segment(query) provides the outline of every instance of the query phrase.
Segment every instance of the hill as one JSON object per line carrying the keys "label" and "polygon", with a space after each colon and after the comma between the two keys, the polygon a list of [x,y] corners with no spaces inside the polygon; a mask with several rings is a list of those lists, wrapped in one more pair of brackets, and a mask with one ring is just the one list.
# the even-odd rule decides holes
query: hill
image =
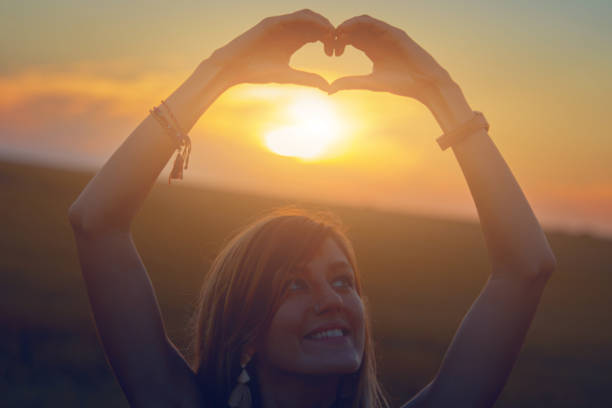
{"label": "hill", "polygon": [[[106,362],[95,333],[71,231],[67,219],[67,210],[93,174],[11,163],[0,163],[0,210],[3,218],[0,233],[0,390],[5,406],[51,406],[124,407],[127,403]],[[297,202],[306,208],[329,208],[344,221],[354,243],[372,313],[382,379],[396,406],[407,400],[431,379],[458,324],[487,279],[489,266],[479,224],[368,210]],[[558,270],[549,283],[522,352],[496,407],[537,407],[612,406],[612,399],[607,390],[612,369],[612,329],[608,315],[612,307],[612,241],[583,235],[575,236],[550,231],[547,235],[558,260]],[[134,223],[134,239],[154,283],[169,334],[178,346],[186,350],[191,336],[186,328],[203,275],[227,236],[251,219],[275,207],[295,202],[235,193],[184,187],[177,183],[170,186],[157,184]]]}

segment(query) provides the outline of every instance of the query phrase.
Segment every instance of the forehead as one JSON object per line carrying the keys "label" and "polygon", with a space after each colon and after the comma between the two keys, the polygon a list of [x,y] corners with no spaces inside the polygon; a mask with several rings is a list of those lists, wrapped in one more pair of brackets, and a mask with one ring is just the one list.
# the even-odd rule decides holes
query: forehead
{"label": "forehead", "polygon": [[335,270],[352,270],[351,264],[342,250],[332,237],[327,237],[321,245],[321,246],[310,260],[297,264],[294,269],[296,273],[302,273],[310,271],[314,269]]}

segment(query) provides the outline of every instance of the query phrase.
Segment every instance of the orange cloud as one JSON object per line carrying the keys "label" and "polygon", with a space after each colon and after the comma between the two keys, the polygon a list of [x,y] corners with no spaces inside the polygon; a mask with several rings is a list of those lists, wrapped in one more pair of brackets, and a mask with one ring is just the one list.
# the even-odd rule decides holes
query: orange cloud
{"label": "orange cloud", "polygon": [[[188,178],[222,187],[388,208],[399,210],[474,216],[475,210],[465,182],[451,153],[441,154],[434,140],[441,131],[428,110],[415,101],[390,95],[355,91],[336,94],[331,99],[348,127],[348,136],[337,157],[306,164],[297,160],[277,156],[264,148],[262,139],[265,132],[286,123],[285,107],[304,93],[319,91],[287,86],[244,86],[231,88],[213,104],[192,131],[194,147]],[[61,71],[48,69],[30,70],[0,78],[0,149],[9,147],[35,150],[44,154],[61,153],[66,159],[88,157],[101,164],[148,113],[150,107],[169,95],[189,73],[135,72],[119,62],[117,65],[81,65]],[[533,144],[535,132],[528,128],[533,124],[509,118],[497,120],[493,138],[503,150],[537,214],[544,219],[603,226],[612,232],[612,183],[585,165],[581,169],[585,177],[573,180],[556,176],[558,169],[571,170],[554,155],[547,157]],[[545,159],[546,163],[524,163],[530,154]],[[531,171],[531,166],[539,166],[540,172]],[[490,119],[495,119],[495,112],[491,112]]]}

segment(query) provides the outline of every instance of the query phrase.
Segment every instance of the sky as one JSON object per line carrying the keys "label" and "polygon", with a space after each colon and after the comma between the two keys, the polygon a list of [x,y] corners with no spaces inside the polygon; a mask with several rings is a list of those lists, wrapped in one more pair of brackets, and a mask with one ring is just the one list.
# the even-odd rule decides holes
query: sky
{"label": "sky", "polygon": [[[491,126],[489,134],[507,162],[543,227],[612,237],[612,131],[610,127],[612,83],[612,4],[609,0],[561,1],[310,1],[146,1],[120,2],[7,0],[0,7],[0,160],[27,160],[68,167],[98,169],[155,105],[171,94],[210,53],[267,17],[309,8],[327,17],[335,26],[355,15],[368,14],[402,29],[437,60],[459,84],[472,109],[483,112]],[[193,144],[190,166],[182,183],[444,217],[476,219],[476,211],[466,183],[451,150],[441,152],[435,140],[442,132],[429,110],[415,99],[366,91],[344,91],[331,96],[307,87],[270,85],[237,85],[219,97],[190,132]],[[327,58],[320,42],[305,45],[290,59],[293,67],[323,74],[326,79],[371,72],[371,63],[364,54],[350,46],[342,57]],[[276,154],[270,146],[270,138],[299,137],[295,130],[315,117],[327,126],[320,134],[329,136],[328,146],[321,155],[308,160]],[[167,168],[159,179],[167,181]]]}

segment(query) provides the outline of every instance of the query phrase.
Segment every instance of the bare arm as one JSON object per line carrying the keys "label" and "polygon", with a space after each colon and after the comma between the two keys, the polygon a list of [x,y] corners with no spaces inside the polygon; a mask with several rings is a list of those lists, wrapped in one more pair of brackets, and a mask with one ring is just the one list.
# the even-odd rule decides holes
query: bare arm
{"label": "bare arm", "polygon": [[[456,406],[487,407],[493,404],[503,387],[521,347],[547,280],[555,267],[555,259],[544,234],[517,182],[487,132],[482,130],[455,145],[453,150],[465,177],[477,208],[492,267],[491,276],[460,326],[445,356],[436,378],[406,406]],[[338,40],[336,55],[349,43],[363,50],[374,62],[372,75],[340,78],[331,84],[332,92],[344,89],[367,89],[390,92],[414,98],[424,103],[431,111],[444,131],[452,130],[471,117],[472,112],[459,87],[445,70],[424,50],[402,31],[368,16],[360,16],[347,21],[337,28]]]}
{"label": "bare arm", "polygon": [[[130,231],[131,222],[175,148],[173,142],[153,117],[147,116],[124,142],[87,186],[72,206],[69,215],[73,228],[83,274],[98,331],[109,361],[126,395],[132,406],[168,406],[181,394],[187,401],[198,402],[198,395],[189,366],[167,338],[154,292],[144,266],[134,245]],[[204,61],[188,79],[166,101],[185,130],[191,128],[197,119],[222,90],[212,81],[218,70],[208,61]]]}
{"label": "bare arm", "polygon": [[[82,270],[97,328],[109,361],[126,395],[132,406],[202,406],[202,400],[192,370],[167,337],[152,285],[133,242],[130,230],[131,222],[175,148],[172,140],[153,117],[147,116],[117,150],[71,206],[69,216],[74,232]],[[328,83],[320,76],[291,69],[288,65],[291,54],[308,42],[323,40],[329,53],[334,26],[320,16],[308,10],[288,15],[268,18],[214,53],[199,65],[195,71],[166,101],[183,131],[188,132],[215,99],[230,86],[246,82],[276,82],[315,86],[327,90]]]}
{"label": "bare arm", "polygon": [[[430,393],[432,406],[443,406],[451,402],[484,407],[492,406],[501,391],[514,364],[534,315],[546,282],[554,270],[556,262],[547,240],[523,193],[497,148],[485,130],[481,130],[454,146],[453,151],[468,184],[477,209],[492,267],[491,276],[480,294],[463,320],[445,356]],[[468,119],[473,113],[458,87],[454,83],[440,87],[432,99],[435,107],[439,100],[445,100],[446,110],[437,110],[443,119],[443,128],[452,128]]]}

